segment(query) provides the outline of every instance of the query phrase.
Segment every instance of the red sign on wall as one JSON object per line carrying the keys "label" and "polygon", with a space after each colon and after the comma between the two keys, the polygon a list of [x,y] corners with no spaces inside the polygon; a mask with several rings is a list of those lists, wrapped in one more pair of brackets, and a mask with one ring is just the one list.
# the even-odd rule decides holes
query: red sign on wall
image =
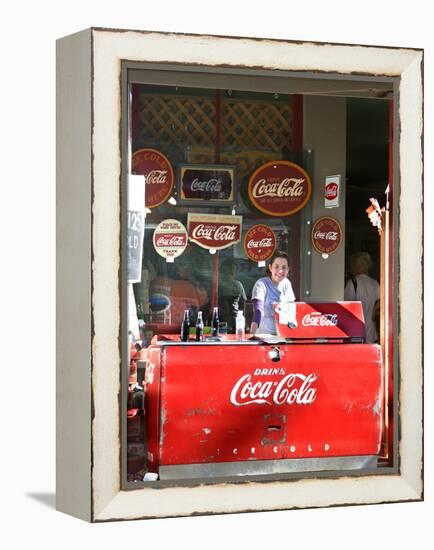
{"label": "red sign on wall", "polygon": [[200,214],[193,214],[189,213],[187,222],[189,239],[203,248],[217,250],[226,248],[240,241],[241,236],[242,216],[228,215]]}
{"label": "red sign on wall", "polygon": [[146,179],[145,194],[145,206],[148,208],[153,208],[165,202],[171,195],[174,183],[174,173],[171,165],[168,159],[160,152],[154,149],[144,148],[135,152],[132,157],[132,173],[136,175],[144,175]]}
{"label": "red sign on wall", "polygon": [[336,219],[329,217],[324,217],[317,220],[314,224],[312,230],[312,244],[317,252],[327,254],[334,253],[340,246],[342,239],[342,232],[340,224]]}
{"label": "red sign on wall", "polygon": [[257,169],[250,178],[248,186],[248,192],[250,200],[257,209],[271,216],[289,216],[295,213],[304,207],[310,199],[312,188],[310,177],[304,169],[293,163],[286,161],[279,160],[266,163]]}
{"label": "red sign on wall", "polygon": [[268,260],[273,254],[276,247],[276,238],[272,229],[266,225],[260,224],[254,226],[248,230],[244,238],[244,249],[248,258],[256,262],[262,262]]}
{"label": "red sign on wall", "polygon": [[338,188],[337,183],[333,182],[332,182],[328,184],[327,185],[325,189],[325,198],[330,201],[336,199],[338,195]]}
{"label": "red sign on wall", "polygon": [[339,203],[340,185],[341,177],[339,174],[334,176],[328,176],[325,178],[324,197],[324,208],[331,208],[338,207]]}

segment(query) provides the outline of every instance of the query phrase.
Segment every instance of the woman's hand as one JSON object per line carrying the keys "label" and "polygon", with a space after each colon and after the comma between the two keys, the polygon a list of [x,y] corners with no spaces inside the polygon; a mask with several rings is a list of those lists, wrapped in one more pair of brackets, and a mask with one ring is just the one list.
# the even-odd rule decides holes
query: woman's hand
{"label": "woman's hand", "polygon": [[249,339],[256,339],[255,334],[257,330],[258,326],[259,325],[255,322],[252,322],[250,327],[250,331],[251,338]]}

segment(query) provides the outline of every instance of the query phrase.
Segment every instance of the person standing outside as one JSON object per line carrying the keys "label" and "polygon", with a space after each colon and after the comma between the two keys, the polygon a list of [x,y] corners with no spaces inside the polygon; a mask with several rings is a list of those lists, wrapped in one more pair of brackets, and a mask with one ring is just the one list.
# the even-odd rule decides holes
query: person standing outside
{"label": "person standing outside", "polygon": [[380,297],[380,285],[376,280],[369,276],[369,272],[372,268],[372,260],[370,256],[367,252],[355,252],[350,259],[350,265],[351,275],[345,287],[344,294],[344,299],[350,301],[360,301],[362,305],[365,322],[366,336],[366,343],[373,343],[378,342],[378,334],[375,322],[375,316],[378,308]]}
{"label": "person standing outside", "polygon": [[295,301],[295,297],[291,283],[288,278],[289,268],[289,263],[287,254],[283,252],[276,252],[272,257],[267,265],[267,276],[257,280],[252,290],[253,318],[250,329],[251,336],[255,336],[255,333],[276,335],[276,327],[273,303],[286,302],[291,302]]}

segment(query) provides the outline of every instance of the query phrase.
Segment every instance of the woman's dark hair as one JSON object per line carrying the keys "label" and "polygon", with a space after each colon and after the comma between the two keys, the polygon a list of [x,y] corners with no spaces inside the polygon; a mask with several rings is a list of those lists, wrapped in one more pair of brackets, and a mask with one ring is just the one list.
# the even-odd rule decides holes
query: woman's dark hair
{"label": "woman's dark hair", "polygon": [[276,251],[273,255],[267,262],[267,276],[271,276],[270,270],[269,269],[269,265],[270,267],[277,258],[286,259],[289,268],[289,260],[288,256],[285,252],[281,251]]}

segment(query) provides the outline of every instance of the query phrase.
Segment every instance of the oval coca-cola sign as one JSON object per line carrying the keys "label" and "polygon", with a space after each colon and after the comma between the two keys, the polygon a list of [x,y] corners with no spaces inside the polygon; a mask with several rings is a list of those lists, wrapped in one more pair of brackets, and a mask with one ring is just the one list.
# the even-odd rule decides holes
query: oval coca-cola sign
{"label": "oval coca-cola sign", "polygon": [[194,214],[189,213],[187,222],[189,239],[203,248],[214,250],[218,250],[226,248],[240,241],[241,233],[242,217],[234,215]]}
{"label": "oval coca-cola sign", "polygon": [[187,246],[188,238],[187,230],[182,223],[174,219],[166,219],[161,222],[154,231],[153,238],[153,244],[156,251],[159,255],[170,261],[182,254]]}
{"label": "oval coca-cola sign", "polygon": [[257,209],[271,216],[277,216],[282,217],[292,215],[304,207],[310,199],[312,188],[310,177],[304,169],[292,162],[279,160],[266,163],[257,169],[250,178],[248,186],[248,192],[250,200]]}
{"label": "oval coca-cola sign", "polygon": [[342,239],[342,231],[339,223],[336,219],[329,217],[324,217],[317,220],[314,224],[312,230],[312,243],[316,251],[320,253],[329,254],[335,252],[340,246]]}
{"label": "oval coca-cola sign", "polygon": [[165,202],[171,196],[174,183],[174,174],[173,169],[168,159],[160,152],[154,149],[144,148],[135,152],[132,157],[132,173],[138,175],[144,175],[146,179],[145,190],[145,206],[148,208],[153,208]]}
{"label": "oval coca-cola sign", "polygon": [[268,260],[274,253],[276,246],[276,238],[274,232],[268,225],[258,224],[248,230],[244,238],[244,249],[248,258],[256,262],[260,262]]}

